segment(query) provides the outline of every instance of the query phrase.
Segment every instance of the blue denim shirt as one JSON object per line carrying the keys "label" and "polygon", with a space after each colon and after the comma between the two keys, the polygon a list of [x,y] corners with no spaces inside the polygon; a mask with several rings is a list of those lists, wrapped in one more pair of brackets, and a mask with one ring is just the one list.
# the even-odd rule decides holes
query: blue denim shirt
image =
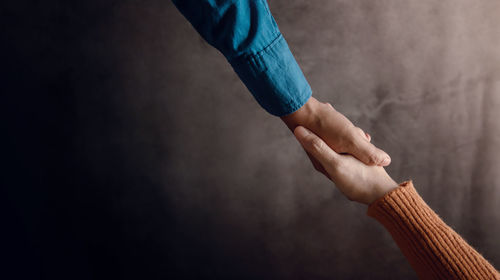
{"label": "blue denim shirt", "polygon": [[292,113],[304,105],[311,95],[311,89],[301,70],[292,54],[273,17],[265,0],[173,0],[175,5],[207,42],[219,50],[226,58],[240,78],[261,106],[270,113],[277,116],[282,116]]}

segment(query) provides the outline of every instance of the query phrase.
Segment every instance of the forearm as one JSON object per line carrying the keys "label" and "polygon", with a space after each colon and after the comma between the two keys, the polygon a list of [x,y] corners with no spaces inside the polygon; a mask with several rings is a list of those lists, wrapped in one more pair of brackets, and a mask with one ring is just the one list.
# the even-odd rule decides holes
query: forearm
{"label": "forearm", "polygon": [[211,45],[218,49],[226,58],[242,81],[262,107],[270,113],[277,116],[291,114],[303,106],[311,95],[311,89],[292,53],[285,39],[282,35],[270,11],[266,1],[262,0],[172,0],[181,12],[191,23],[201,36]]}
{"label": "forearm", "polygon": [[400,184],[400,187],[388,193],[370,205],[368,209],[368,215],[374,218],[384,225],[421,279],[500,279],[498,271],[452,229],[443,222],[438,216],[422,199],[415,190],[411,181]]}

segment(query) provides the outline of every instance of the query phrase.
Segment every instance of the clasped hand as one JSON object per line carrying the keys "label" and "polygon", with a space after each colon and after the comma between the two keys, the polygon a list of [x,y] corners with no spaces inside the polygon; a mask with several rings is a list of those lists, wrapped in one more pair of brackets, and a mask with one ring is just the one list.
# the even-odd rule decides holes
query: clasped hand
{"label": "clasped hand", "polygon": [[393,189],[397,188],[398,184],[388,175],[383,167],[389,165],[391,160],[387,154],[372,144],[370,135],[354,125],[344,116],[327,103],[322,103],[311,97],[304,107],[292,114],[281,118],[294,133],[297,139],[304,148],[316,169],[334,182],[339,189],[348,199],[369,205],[378,198]]}

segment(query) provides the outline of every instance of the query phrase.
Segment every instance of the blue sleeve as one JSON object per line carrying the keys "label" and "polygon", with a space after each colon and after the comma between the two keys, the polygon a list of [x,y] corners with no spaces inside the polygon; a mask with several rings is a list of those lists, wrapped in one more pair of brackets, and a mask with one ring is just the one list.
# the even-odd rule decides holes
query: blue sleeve
{"label": "blue sleeve", "polygon": [[301,70],[292,54],[273,17],[265,0],[173,0],[175,5],[207,42],[219,50],[226,58],[240,78],[261,106],[270,113],[277,116],[282,116],[292,113],[304,105],[311,95],[311,89]]}

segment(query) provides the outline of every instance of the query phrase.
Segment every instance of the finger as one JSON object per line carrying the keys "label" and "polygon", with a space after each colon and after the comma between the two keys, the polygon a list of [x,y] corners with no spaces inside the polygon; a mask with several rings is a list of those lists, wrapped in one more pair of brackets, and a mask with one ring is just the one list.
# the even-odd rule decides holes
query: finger
{"label": "finger", "polygon": [[299,126],[294,130],[294,134],[305,150],[313,157],[319,161],[322,165],[329,164],[339,156],[321,139],[313,133],[307,129],[301,126]]}
{"label": "finger", "polygon": [[371,137],[368,133],[364,132],[361,128],[357,127],[355,128],[359,135],[363,137],[369,142],[371,141]]}
{"label": "finger", "polygon": [[328,174],[326,170],[320,162],[316,159],[309,153],[306,150],[306,153],[308,156],[312,164],[316,171],[320,172],[321,173],[327,177],[329,179],[331,179],[329,174]]}
{"label": "finger", "polygon": [[351,152],[349,152],[361,161],[368,165],[372,165],[387,166],[391,163],[391,159],[389,155],[380,149],[376,147],[371,143],[363,139],[360,139],[355,141]]}

